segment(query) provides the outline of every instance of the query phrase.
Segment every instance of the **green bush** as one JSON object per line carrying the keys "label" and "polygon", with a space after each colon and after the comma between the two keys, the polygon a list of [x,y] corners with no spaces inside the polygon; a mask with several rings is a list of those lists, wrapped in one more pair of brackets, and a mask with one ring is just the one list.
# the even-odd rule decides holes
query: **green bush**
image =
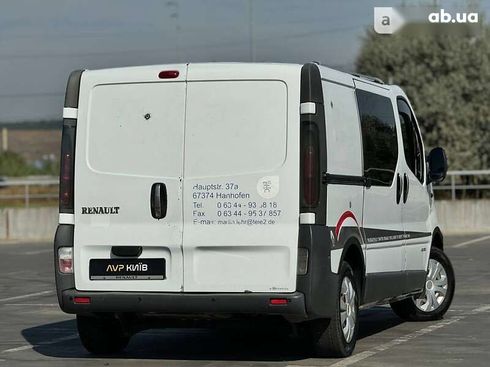
{"label": "green bush", "polygon": [[40,169],[36,169],[36,174],[48,175],[53,176],[58,176],[60,172],[60,164],[59,160],[52,161],[48,160],[44,161],[44,166]]}
{"label": "green bush", "polygon": [[20,155],[16,153],[12,152],[4,152],[0,154],[0,176],[24,176],[29,175],[37,173],[36,172],[35,168],[27,164],[24,158]]}
{"label": "green bush", "polygon": [[4,152],[0,154],[0,177],[5,176],[9,176],[14,177],[32,175],[48,175],[57,176],[59,173],[59,161],[51,161],[47,160],[42,162],[42,167],[38,168],[28,163],[20,154],[12,152]]}

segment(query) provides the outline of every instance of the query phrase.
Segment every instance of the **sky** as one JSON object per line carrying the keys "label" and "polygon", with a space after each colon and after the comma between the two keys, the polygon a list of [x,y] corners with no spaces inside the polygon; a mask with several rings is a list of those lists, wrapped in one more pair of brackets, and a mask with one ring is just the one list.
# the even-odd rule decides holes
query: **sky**
{"label": "sky", "polygon": [[[354,71],[355,59],[360,47],[363,35],[373,26],[373,6],[397,6],[409,3],[434,3],[434,0],[202,0],[0,0],[0,122],[55,120],[61,119],[66,80],[71,71],[77,69],[96,69],[124,66],[189,62],[233,61],[284,62],[304,63],[313,60],[340,70]],[[436,0],[437,5],[464,10],[459,0]],[[490,0],[468,0],[478,4],[482,12],[490,13]]]}

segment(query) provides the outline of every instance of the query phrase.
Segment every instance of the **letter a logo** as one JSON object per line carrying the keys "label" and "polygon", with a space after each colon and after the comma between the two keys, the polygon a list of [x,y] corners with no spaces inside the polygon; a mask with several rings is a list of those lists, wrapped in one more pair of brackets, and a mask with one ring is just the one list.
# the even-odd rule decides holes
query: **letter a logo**
{"label": "letter a logo", "polygon": [[374,29],[376,33],[381,34],[391,34],[395,32],[399,29],[404,25],[404,21],[400,14],[392,7],[374,7]]}

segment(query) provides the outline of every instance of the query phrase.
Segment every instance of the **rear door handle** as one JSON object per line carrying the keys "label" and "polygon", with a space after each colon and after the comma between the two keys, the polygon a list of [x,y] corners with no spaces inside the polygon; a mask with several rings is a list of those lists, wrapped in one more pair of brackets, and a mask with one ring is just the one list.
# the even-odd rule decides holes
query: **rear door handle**
{"label": "rear door handle", "polygon": [[166,185],[163,183],[154,183],[151,188],[150,201],[150,207],[152,216],[156,219],[161,219],[165,217],[167,213],[167,194]]}
{"label": "rear door handle", "polygon": [[399,173],[397,173],[396,182],[396,203],[399,204],[400,202],[401,197],[402,193],[402,183],[401,178]]}
{"label": "rear door handle", "polygon": [[403,199],[403,203],[406,203],[408,197],[409,191],[409,181],[408,176],[405,172],[404,177],[404,186]]}

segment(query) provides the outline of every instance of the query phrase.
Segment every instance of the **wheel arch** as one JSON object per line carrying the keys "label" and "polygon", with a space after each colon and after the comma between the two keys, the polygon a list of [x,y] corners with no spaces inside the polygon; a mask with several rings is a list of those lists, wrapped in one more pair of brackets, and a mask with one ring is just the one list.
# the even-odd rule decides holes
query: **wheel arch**
{"label": "wheel arch", "polygon": [[438,248],[443,251],[444,249],[443,240],[443,236],[442,232],[439,227],[436,227],[433,232],[431,246],[434,247]]}
{"label": "wheel arch", "polygon": [[343,250],[340,263],[345,260],[353,269],[355,273],[359,275],[359,280],[360,292],[362,295],[365,287],[365,272],[366,274],[365,260],[360,239],[356,237],[352,237],[347,240]]}

